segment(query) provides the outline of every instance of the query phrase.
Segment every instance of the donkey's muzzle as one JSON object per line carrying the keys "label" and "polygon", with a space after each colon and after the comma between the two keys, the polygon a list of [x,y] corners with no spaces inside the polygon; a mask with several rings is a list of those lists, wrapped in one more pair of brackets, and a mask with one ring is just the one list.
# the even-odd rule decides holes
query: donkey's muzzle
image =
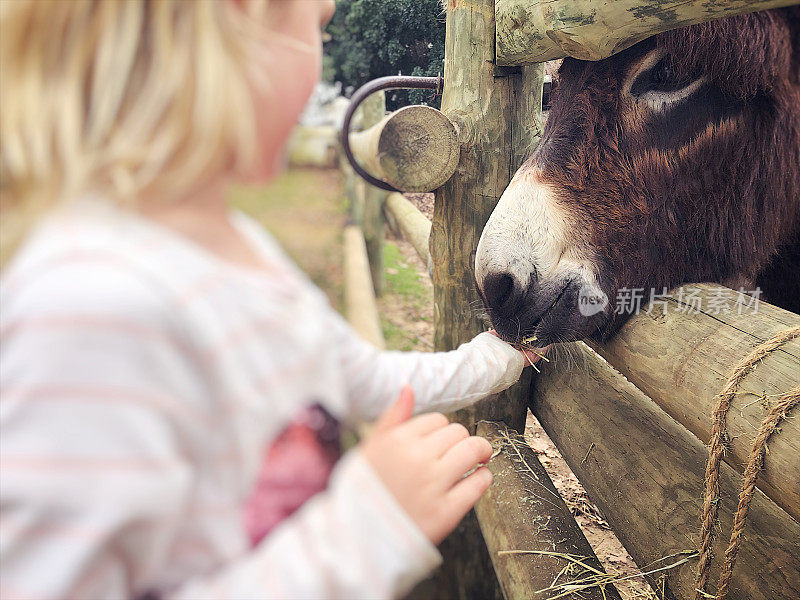
{"label": "donkey's muzzle", "polygon": [[484,296],[484,300],[488,308],[493,314],[500,315],[504,317],[512,317],[518,311],[522,304],[524,297],[524,291],[511,273],[493,273],[486,276],[481,286]]}
{"label": "donkey's muzzle", "polygon": [[553,343],[582,339],[595,331],[605,318],[602,305],[597,309],[587,304],[588,300],[594,301],[594,296],[587,298],[587,288],[582,278],[566,276],[553,280],[539,281],[531,280],[525,288],[510,273],[491,273],[478,284],[493,327],[502,338],[512,343],[517,343],[526,338],[535,337],[538,345],[542,346]]}

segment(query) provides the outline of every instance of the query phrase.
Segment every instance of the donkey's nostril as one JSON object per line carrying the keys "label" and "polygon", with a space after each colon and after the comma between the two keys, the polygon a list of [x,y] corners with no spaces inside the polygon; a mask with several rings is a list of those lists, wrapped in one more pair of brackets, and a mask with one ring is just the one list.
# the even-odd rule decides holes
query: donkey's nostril
{"label": "donkey's nostril", "polygon": [[514,296],[514,279],[509,273],[501,273],[497,274],[488,274],[484,280],[483,289],[487,302],[491,308],[497,310],[502,309],[508,305]]}

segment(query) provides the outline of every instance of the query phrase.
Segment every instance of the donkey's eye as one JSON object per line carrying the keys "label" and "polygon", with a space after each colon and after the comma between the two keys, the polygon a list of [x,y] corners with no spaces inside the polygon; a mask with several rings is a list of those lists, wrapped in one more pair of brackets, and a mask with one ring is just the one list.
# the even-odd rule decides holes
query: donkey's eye
{"label": "donkey's eye", "polygon": [[652,71],[651,79],[654,89],[661,89],[673,87],[676,83],[677,79],[674,71],[672,67],[662,61]]}
{"label": "donkey's eye", "polygon": [[630,93],[635,96],[640,96],[650,91],[661,92],[673,92],[681,89],[687,86],[692,80],[678,75],[669,63],[666,58],[662,58],[658,63],[649,70],[639,75],[636,79],[631,87]]}

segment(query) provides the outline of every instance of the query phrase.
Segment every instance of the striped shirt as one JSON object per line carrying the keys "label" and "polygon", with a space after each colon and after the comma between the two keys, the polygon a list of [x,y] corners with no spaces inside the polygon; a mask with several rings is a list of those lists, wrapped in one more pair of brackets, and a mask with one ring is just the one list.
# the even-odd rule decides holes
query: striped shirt
{"label": "striped shirt", "polygon": [[41,225],[4,272],[0,290],[0,595],[3,599],[132,598],[150,595],[173,598],[386,598],[400,596],[438,564],[440,556],[400,507],[358,451],[350,451],[335,468],[327,490],[313,497],[253,548],[249,542],[241,511],[256,481],[263,452],[301,408],[318,404],[341,422],[374,418],[395,401],[403,384],[413,385],[419,410],[451,411],[510,386],[519,376],[524,364],[519,352],[487,333],[449,353],[381,352],[359,339],[321,293],[291,262],[259,226],[241,214],[231,214],[232,224],[263,260],[263,269],[248,268],[229,263],[169,230],[118,208],[88,201],[57,214]]}

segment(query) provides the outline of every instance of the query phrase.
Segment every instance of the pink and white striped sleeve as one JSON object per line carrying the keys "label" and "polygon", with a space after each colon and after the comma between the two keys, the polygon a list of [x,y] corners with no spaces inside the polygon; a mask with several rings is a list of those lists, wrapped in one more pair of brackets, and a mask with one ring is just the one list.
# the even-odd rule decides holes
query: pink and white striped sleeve
{"label": "pink and white striped sleeve", "polygon": [[488,332],[481,333],[472,340],[449,352],[407,352],[381,351],[360,338],[341,316],[331,309],[329,316],[341,355],[342,366],[346,374],[350,407],[357,417],[375,419],[396,400],[402,387],[408,384],[414,388],[417,412],[437,411],[448,412],[470,405],[488,396],[505,390],[518,380],[525,365],[523,355],[510,345]]}
{"label": "pink and white striped sleeve", "polygon": [[117,264],[100,261],[94,264],[66,262],[41,274],[4,284],[0,320],[0,431],[0,560],[4,564],[0,595],[4,598],[121,598],[140,592],[164,560],[192,488],[195,467],[192,442],[183,423],[202,418],[202,378],[185,345],[168,324],[164,302]]}

